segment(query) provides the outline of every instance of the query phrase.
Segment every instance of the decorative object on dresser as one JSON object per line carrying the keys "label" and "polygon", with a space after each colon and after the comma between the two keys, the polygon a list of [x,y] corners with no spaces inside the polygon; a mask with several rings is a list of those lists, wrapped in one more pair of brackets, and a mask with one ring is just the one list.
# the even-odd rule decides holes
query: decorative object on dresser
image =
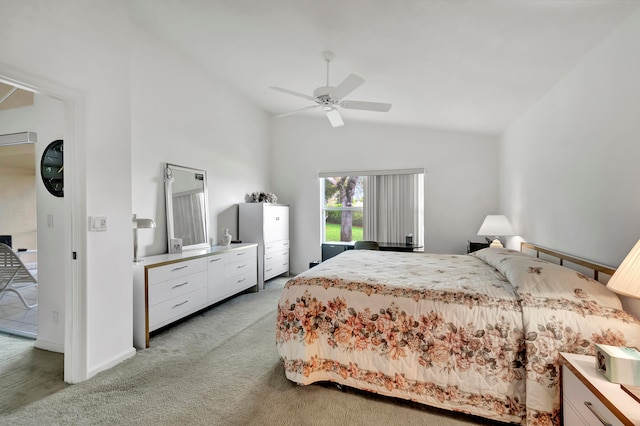
{"label": "decorative object on dresser", "polygon": [[593,356],[564,353],[560,353],[560,357],[562,364],[562,408],[564,425],[568,426],[591,425],[626,425],[631,426],[640,424],[640,403],[616,384],[610,382],[597,372],[595,360]]}
{"label": "decorative object on dresser", "polygon": [[597,371],[610,381],[614,383],[622,383],[640,386],[640,352],[635,348],[606,345],[595,343],[595,359]]}
{"label": "decorative object on dresser", "polygon": [[150,333],[245,290],[257,286],[257,244],[233,244],[224,247],[216,246],[204,249],[186,251],[181,253],[156,255],[143,258],[144,262],[134,265],[134,315],[133,332],[134,346],[141,349],[149,346]]}
{"label": "decorative object on dresser", "polygon": [[222,246],[227,246],[231,243],[232,239],[232,235],[229,232],[229,230],[230,229],[226,228],[222,230],[223,234],[223,235],[219,243]]}
{"label": "decorative object on dresser", "polygon": [[180,238],[171,238],[169,241],[169,253],[173,254],[176,253],[181,253],[182,251],[182,239]]}
{"label": "decorative object on dresser", "polygon": [[254,242],[258,244],[258,281],[260,290],[264,288],[264,282],[279,275],[289,272],[289,205],[262,203],[240,203],[239,208],[239,239],[246,242]]}
{"label": "decorative object on dresser", "polygon": [[487,215],[484,220],[478,232],[479,236],[493,237],[493,241],[491,242],[490,247],[502,248],[503,245],[499,238],[501,236],[513,236],[515,233],[507,217],[503,215]]}
{"label": "decorative object on dresser", "polygon": [[268,192],[254,192],[249,194],[245,197],[247,202],[256,203],[264,202],[271,203],[277,203],[277,197],[275,194]]}

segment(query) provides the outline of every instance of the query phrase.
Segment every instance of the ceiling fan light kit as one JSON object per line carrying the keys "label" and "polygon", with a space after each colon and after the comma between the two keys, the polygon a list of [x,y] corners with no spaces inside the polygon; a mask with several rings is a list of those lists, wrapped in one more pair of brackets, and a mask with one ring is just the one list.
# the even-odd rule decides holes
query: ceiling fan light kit
{"label": "ceiling fan light kit", "polygon": [[317,104],[306,107],[290,112],[278,115],[276,117],[283,117],[318,107],[322,107],[330,123],[334,127],[344,126],[344,122],[337,108],[338,106],[347,109],[351,109],[381,112],[386,112],[390,110],[392,104],[386,103],[346,100],[342,100],[366,81],[363,78],[354,74],[350,74],[336,87],[330,86],[329,81],[329,66],[331,61],[335,58],[335,54],[326,50],[323,54],[323,56],[327,64],[327,78],[326,85],[315,89],[312,96],[277,87],[270,87],[274,90],[291,95],[300,97],[314,102]]}

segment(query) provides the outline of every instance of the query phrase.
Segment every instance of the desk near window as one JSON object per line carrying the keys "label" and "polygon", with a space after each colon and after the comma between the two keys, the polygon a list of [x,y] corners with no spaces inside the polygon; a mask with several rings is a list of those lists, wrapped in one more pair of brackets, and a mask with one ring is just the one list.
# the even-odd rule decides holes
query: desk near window
{"label": "desk near window", "polygon": [[[354,249],[355,241],[349,242],[328,242],[322,244],[322,261],[324,261],[335,256],[344,251]],[[423,245],[414,244],[408,245],[404,243],[394,243],[378,242],[379,248],[382,251],[391,251],[412,252],[423,248]]]}

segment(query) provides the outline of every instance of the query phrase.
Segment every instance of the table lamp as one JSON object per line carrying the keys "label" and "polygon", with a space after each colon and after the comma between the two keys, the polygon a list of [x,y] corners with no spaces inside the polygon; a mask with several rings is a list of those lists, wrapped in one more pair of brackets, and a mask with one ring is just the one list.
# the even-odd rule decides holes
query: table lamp
{"label": "table lamp", "polygon": [[[607,283],[606,287],[616,293],[636,299],[640,299],[640,239],[627,255],[611,277]],[[630,376],[623,378],[632,384],[620,383],[621,388],[632,396],[635,400],[640,401],[640,389],[639,382]],[[628,363],[624,366],[631,368],[635,371],[640,370],[637,359],[629,361],[627,353],[623,360],[613,360],[605,357],[604,364],[615,362],[619,364],[623,362]],[[627,351],[634,350],[637,356],[637,348],[611,348],[615,350],[622,350]],[[597,359],[599,359],[603,349],[596,346],[596,351]],[[618,383],[621,380],[612,380],[610,376],[604,375],[611,381]],[[596,368],[602,372],[597,362]]]}
{"label": "table lamp", "polygon": [[502,215],[487,215],[478,232],[478,236],[484,236],[493,237],[493,241],[491,242],[490,247],[502,248],[504,246],[499,239],[500,236],[511,236],[515,235],[512,227],[506,216]]}
{"label": "table lamp", "polygon": [[627,255],[623,261],[609,280],[606,287],[617,293],[635,298],[640,298],[640,239]]}
{"label": "table lamp", "polygon": [[140,262],[138,255],[138,229],[142,229],[155,228],[156,226],[155,222],[151,219],[139,218],[134,213],[132,221],[133,230],[134,250],[134,257],[133,262],[137,264]]}

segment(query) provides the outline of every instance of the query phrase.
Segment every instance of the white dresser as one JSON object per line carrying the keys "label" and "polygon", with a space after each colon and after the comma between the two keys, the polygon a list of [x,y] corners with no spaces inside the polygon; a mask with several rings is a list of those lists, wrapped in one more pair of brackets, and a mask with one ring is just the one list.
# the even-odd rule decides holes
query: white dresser
{"label": "white dresser", "polygon": [[264,289],[264,281],[289,272],[289,206],[269,203],[241,203],[239,207],[239,239],[244,242],[254,242],[258,244],[258,281],[260,289]]}
{"label": "white dresser", "polygon": [[208,249],[191,250],[176,254],[165,254],[147,257],[134,266],[133,298],[134,306],[134,320],[133,329],[134,347],[139,348],[149,347],[149,334],[154,331],[213,304],[252,287],[257,288],[257,244],[233,244],[225,247],[215,246]]}

